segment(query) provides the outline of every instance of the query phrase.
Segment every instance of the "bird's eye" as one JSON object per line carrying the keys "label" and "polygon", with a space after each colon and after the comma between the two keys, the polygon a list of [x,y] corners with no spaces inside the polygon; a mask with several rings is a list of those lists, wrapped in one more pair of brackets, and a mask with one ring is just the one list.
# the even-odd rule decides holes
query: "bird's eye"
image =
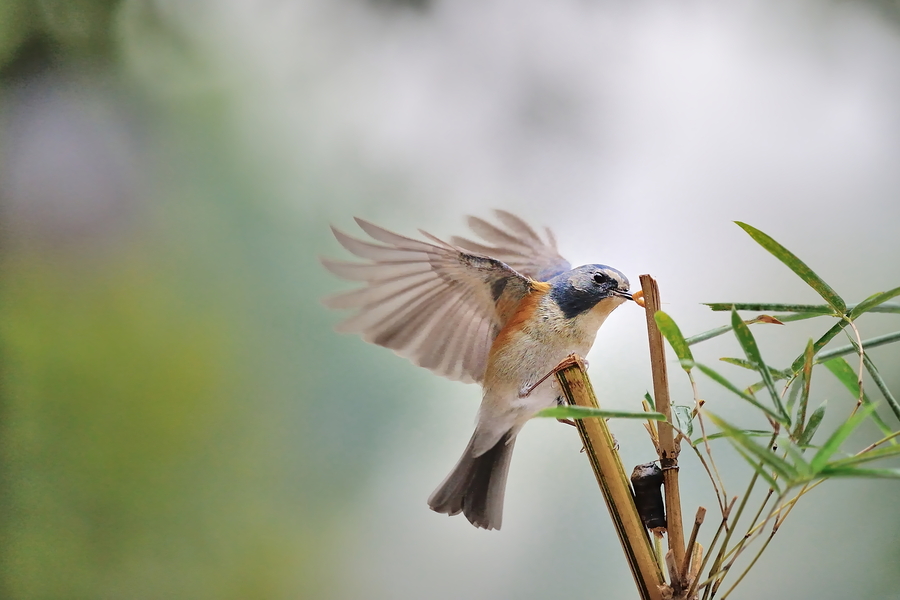
{"label": "bird's eye", "polygon": [[608,276],[602,273],[595,273],[593,277],[594,282],[598,284],[600,284],[604,283],[609,280]]}

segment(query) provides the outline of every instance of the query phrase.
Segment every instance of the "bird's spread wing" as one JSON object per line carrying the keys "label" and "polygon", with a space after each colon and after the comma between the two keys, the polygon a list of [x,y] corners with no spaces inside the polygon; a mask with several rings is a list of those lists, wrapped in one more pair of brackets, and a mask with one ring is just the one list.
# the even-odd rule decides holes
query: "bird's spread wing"
{"label": "bird's spread wing", "polygon": [[497,259],[463,251],[423,232],[432,242],[424,242],[399,235],[357,218],[362,230],[380,244],[359,240],[332,227],[338,242],[352,253],[368,262],[350,262],[322,259],[324,266],[336,275],[350,280],[364,282],[363,287],[327,298],[324,304],[335,309],[356,309],[357,313],[337,326],[339,331],[358,333],[367,341],[389,348],[418,365],[454,380],[482,382],[491,345],[524,296],[543,285],[519,273]]}
{"label": "bird's spread wing", "polygon": [[554,236],[550,230],[546,228],[547,240],[543,240],[530,226],[517,216],[502,210],[496,210],[495,214],[505,229],[496,226],[477,217],[471,216],[467,220],[471,229],[489,245],[472,241],[461,237],[450,238],[453,244],[465,250],[496,258],[520,273],[539,281],[546,281],[559,274],[571,269],[570,263],[558,253]]}

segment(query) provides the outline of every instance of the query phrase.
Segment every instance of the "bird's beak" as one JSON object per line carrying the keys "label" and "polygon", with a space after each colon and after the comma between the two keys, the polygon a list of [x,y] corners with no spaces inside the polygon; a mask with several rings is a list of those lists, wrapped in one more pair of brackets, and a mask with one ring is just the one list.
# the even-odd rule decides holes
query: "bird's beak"
{"label": "bird's beak", "polygon": [[626,299],[627,300],[633,300],[632,294],[626,291],[614,290],[613,293],[614,295],[622,297]]}

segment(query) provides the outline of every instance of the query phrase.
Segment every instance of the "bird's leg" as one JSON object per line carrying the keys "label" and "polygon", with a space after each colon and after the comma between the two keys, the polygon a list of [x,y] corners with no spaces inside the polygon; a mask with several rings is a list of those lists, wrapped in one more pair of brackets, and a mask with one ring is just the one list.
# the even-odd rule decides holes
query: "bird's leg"
{"label": "bird's leg", "polygon": [[[561,418],[557,418],[558,422],[573,426],[573,427],[577,427],[576,423],[571,419]],[[563,396],[558,396],[556,399],[557,406],[564,406],[565,404]]]}
{"label": "bird's leg", "polygon": [[549,372],[536,381],[536,382],[525,387],[519,392],[519,397],[522,398],[529,396],[539,385],[557,373],[569,367],[581,364],[582,365],[586,365],[585,361],[575,354],[571,354]]}

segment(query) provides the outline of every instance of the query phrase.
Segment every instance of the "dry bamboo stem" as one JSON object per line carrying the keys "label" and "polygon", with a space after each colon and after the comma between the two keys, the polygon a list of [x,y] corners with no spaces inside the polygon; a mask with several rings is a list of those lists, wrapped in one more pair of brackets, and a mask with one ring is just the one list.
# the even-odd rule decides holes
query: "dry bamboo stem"
{"label": "dry bamboo stem", "polygon": [[675,564],[680,566],[684,564],[685,547],[680,495],[678,483],[678,457],[679,449],[675,442],[670,403],[663,337],[656,324],[655,315],[661,306],[659,290],[655,280],[649,275],[641,275],[640,278],[645,306],[654,390],[654,397],[657,411],[666,415],[667,420],[658,422],[660,466],[663,470],[667,519],[667,533],[668,547],[672,551]]}
{"label": "dry bamboo stem", "polygon": [[[654,555],[650,540],[635,507],[629,482],[615,448],[615,444],[604,419],[577,419],[576,424],[583,444],[613,521],[642,600],[662,600],[665,580]],[[573,356],[555,373],[569,404],[586,407],[599,408],[596,398],[581,359]]]}
{"label": "dry bamboo stem", "polygon": [[699,530],[705,518],[706,510],[704,507],[699,507],[695,517],[694,523],[685,552],[685,559],[681,567],[681,580],[685,582],[689,581],[690,569],[691,565],[690,563]]}

